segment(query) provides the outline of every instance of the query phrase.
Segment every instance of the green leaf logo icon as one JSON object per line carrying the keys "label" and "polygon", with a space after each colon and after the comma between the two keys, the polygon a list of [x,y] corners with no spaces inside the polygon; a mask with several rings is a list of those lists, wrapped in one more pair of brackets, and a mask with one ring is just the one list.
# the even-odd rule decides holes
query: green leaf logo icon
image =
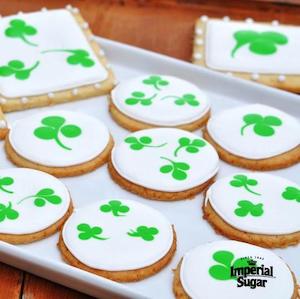
{"label": "green leaf logo icon", "polygon": [[14,19],[10,21],[10,25],[5,31],[5,35],[10,38],[20,38],[22,41],[31,46],[37,46],[37,44],[31,42],[26,38],[32,36],[33,36],[37,34],[37,29],[30,25],[27,25],[26,22],[20,19]]}
{"label": "green leaf logo icon", "polygon": [[186,104],[191,106],[196,107],[200,105],[200,102],[197,100],[195,95],[191,94],[184,94],[184,95],[180,97],[180,96],[171,95],[165,96],[162,98],[160,99],[162,100],[166,99],[171,98],[175,99],[174,103],[179,106],[182,106]]}
{"label": "green leaf logo icon", "polygon": [[287,200],[297,200],[295,201],[300,202],[300,189],[297,188],[292,186],[287,186],[289,187],[286,187],[284,192],[282,193],[282,197]]}
{"label": "green leaf logo icon", "polygon": [[0,178],[0,190],[7,193],[11,194],[14,192],[12,191],[11,191],[5,188],[4,186],[9,186],[13,184],[14,183],[14,179],[10,177],[2,177],[4,178]]}
{"label": "green leaf logo icon", "polygon": [[244,136],[244,130],[249,126],[253,126],[254,133],[260,136],[265,137],[273,136],[275,133],[275,129],[272,127],[277,127],[282,125],[282,123],[281,119],[275,116],[269,115],[264,117],[259,114],[248,114],[243,117],[243,122],[244,120],[245,124],[241,129],[241,135]]}
{"label": "green leaf logo icon", "polygon": [[160,231],[156,228],[154,227],[140,226],[135,229],[137,230],[132,230],[129,232],[127,234],[132,237],[139,237],[146,241],[153,241],[155,238],[155,234],[156,236],[159,232]]}
{"label": "green leaf logo icon", "polygon": [[141,104],[143,106],[148,106],[152,105],[152,101],[156,96],[158,94],[155,94],[150,97],[146,97],[145,93],[144,93],[140,91],[135,91],[131,93],[131,97],[126,99],[125,102],[127,105],[131,105],[132,106],[137,104]]}
{"label": "green leaf logo icon", "polygon": [[250,201],[246,200],[242,200],[238,202],[238,208],[236,208],[234,212],[237,215],[235,216],[243,217],[247,216],[249,214],[255,217],[257,217],[262,216],[264,212],[263,209],[263,204],[261,203],[255,205]]}
{"label": "green leaf logo icon", "polygon": [[81,133],[81,129],[77,126],[72,124],[65,125],[66,119],[60,116],[51,116],[43,118],[41,122],[44,126],[39,127],[34,130],[34,135],[38,138],[44,140],[53,140],[62,148],[66,150],[70,150],[72,149],[63,144],[59,137],[60,134],[67,138],[73,138],[77,137],[82,134]]}
{"label": "green leaf logo icon", "polygon": [[122,204],[122,202],[117,200],[112,200],[107,204],[101,205],[99,210],[105,213],[110,213],[110,211],[113,215],[114,216],[118,217],[121,216],[125,216],[124,214],[128,213],[130,209],[128,206]]}
{"label": "green leaf logo icon", "polygon": [[13,203],[9,202],[7,207],[6,205],[0,203],[0,222],[2,222],[6,219],[10,220],[14,220],[18,218],[19,217],[19,213],[15,210],[12,208],[12,204]]}
{"label": "green leaf logo icon", "polygon": [[160,172],[164,174],[171,173],[173,178],[176,180],[185,180],[188,176],[186,172],[190,169],[190,165],[184,162],[176,162],[171,160],[171,159],[164,157],[160,157],[160,158],[169,162],[168,164],[164,165],[160,168]]}
{"label": "green leaf logo icon", "polygon": [[169,85],[169,83],[168,81],[163,79],[159,76],[158,76],[153,75],[148,78],[144,79],[142,82],[146,85],[150,85],[154,87],[155,89],[159,91],[163,87]]}
{"label": "green leaf logo icon", "polygon": [[230,180],[230,185],[234,187],[241,187],[245,189],[247,191],[253,194],[258,195],[262,195],[258,193],[252,190],[251,190],[250,186],[257,186],[258,184],[258,183],[255,179],[251,179],[244,175],[235,175],[231,181]]}
{"label": "green leaf logo icon", "polygon": [[92,227],[88,224],[86,223],[82,223],[77,226],[77,230],[79,231],[78,238],[81,240],[88,240],[93,239],[102,240],[106,240],[109,239],[101,236],[100,235],[102,234],[103,230],[102,228],[97,226]]}
{"label": "green leaf logo icon", "polygon": [[236,46],[232,49],[231,56],[235,57],[236,52],[242,47],[249,44],[249,50],[253,53],[259,55],[267,55],[276,54],[278,46],[286,45],[288,42],[288,38],[284,34],[272,31],[268,31],[260,33],[250,30],[242,30],[234,33],[234,37],[236,41]]}
{"label": "green leaf logo icon", "polygon": [[164,143],[159,145],[153,145],[152,142],[152,138],[148,136],[143,136],[139,138],[138,138],[131,136],[129,137],[127,137],[124,141],[129,144],[130,144],[130,148],[133,150],[141,150],[146,147],[150,147],[148,148],[154,147],[152,148],[158,147],[162,147],[166,145],[168,143]]}
{"label": "green leaf logo icon", "polygon": [[26,68],[24,63],[22,61],[18,60],[10,60],[7,65],[0,66],[0,76],[4,77],[8,77],[14,75],[16,79],[21,80],[25,80],[29,78],[32,71],[36,68],[37,68],[40,62],[38,61],[32,66],[30,68]]}
{"label": "green leaf logo icon", "polygon": [[190,139],[186,137],[183,137],[178,140],[179,145],[176,149],[174,153],[174,156],[177,157],[178,153],[181,149],[185,148],[186,152],[191,153],[198,153],[201,147],[203,147],[207,144],[206,143],[205,141],[201,139],[197,139],[191,140]]}

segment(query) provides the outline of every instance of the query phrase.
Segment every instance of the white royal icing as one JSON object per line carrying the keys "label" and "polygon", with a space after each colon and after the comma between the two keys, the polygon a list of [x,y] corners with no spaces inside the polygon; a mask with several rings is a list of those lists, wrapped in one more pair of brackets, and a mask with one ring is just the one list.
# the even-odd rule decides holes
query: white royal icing
{"label": "white royal icing", "polygon": [[[12,74],[8,76],[0,76],[0,93],[7,98],[14,97],[30,96],[48,93],[54,91],[58,91],[95,83],[107,79],[107,71],[98,60],[76,20],[68,10],[62,9],[56,10],[42,11],[31,13],[27,13],[5,17],[0,20],[0,41],[1,45],[0,52],[0,66],[6,66],[10,60],[21,60],[27,69],[39,62],[38,66],[31,72],[29,78],[21,80],[18,79]],[[31,45],[25,42],[20,38],[6,36],[5,32],[11,26],[10,22],[16,19],[23,20],[27,25],[35,28],[38,33],[31,35],[26,35],[25,38],[36,46]],[[55,50],[56,49],[81,49],[89,52],[89,58],[94,61],[94,65],[89,67],[85,67],[80,64],[69,64],[66,60],[73,53],[56,51],[46,53],[45,51]]]}
{"label": "white royal icing", "polygon": [[[70,204],[70,196],[68,190],[61,181],[50,175],[40,171],[23,168],[0,169],[0,233],[5,234],[15,234],[17,235],[34,233],[45,229],[52,225],[62,218],[66,213]],[[49,197],[38,196],[36,195],[44,189],[48,189]],[[54,198],[55,203],[51,203]],[[18,214],[16,219],[16,213]]]}
{"label": "white royal icing", "polygon": [[[55,110],[35,114],[17,121],[13,123],[9,135],[9,141],[11,145],[18,154],[24,158],[42,165],[53,167],[60,167],[76,165],[90,161],[102,153],[109,141],[110,135],[108,130],[101,121],[93,117],[77,112]],[[43,118],[55,116],[63,117],[66,121],[60,127],[57,134],[48,139],[41,138],[36,136],[37,128],[43,127],[47,127],[51,129],[51,125],[47,125],[42,123]],[[76,128],[76,136],[72,137],[67,136],[63,131],[65,126],[71,125],[78,127],[80,131],[79,136]],[[55,136],[59,139],[56,141]]]}
{"label": "white royal icing", "polygon": [[[114,104],[120,111],[128,116],[140,121],[150,124],[164,126],[175,126],[193,122],[193,121],[197,120],[207,113],[210,107],[207,97],[198,87],[184,80],[175,77],[162,75],[144,75],[128,80],[122,82],[116,86],[112,92],[112,100]],[[143,105],[141,101],[134,104],[128,104],[129,98],[139,98],[133,96],[133,92],[140,92],[144,93],[144,98],[152,98],[149,105]],[[189,95],[194,97],[194,101],[191,106],[187,101],[180,104],[176,104],[176,99],[177,100],[185,95]],[[159,86],[157,83],[156,87],[152,84],[143,83],[143,81],[151,81],[148,79],[155,76],[161,80],[156,82],[162,82],[166,84]]]}
{"label": "white royal icing", "polygon": [[[123,271],[139,269],[154,264],[167,254],[171,247],[174,240],[173,235],[172,226],[164,216],[156,210],[140,203],[131,200],[115,199],[103,200],[83,208],[75,210],[64,226],[63,231],[63,240],[68,249],[79,261],[92,268],[110,271]],[[78,234],[82,232],[76,227],[83,223],[87,224],[91,227],[99,226],[103,232],[98,236],[106,239],[102,240],[92,238],[85,240],[80,239]],[[140,236],[129,236],[128,233],[137,232],[137,227],[143,226],[155,228],[157,231],[152,240],[145,240]],[[100,208],[104,206],[109,207],[111,201],[117,201],[128,208],[125,213],[119,212],[116,217],[111,210],[102,211]]]}
{"label": "white royal icing", "polygon": [[[297,119],[278,109],[264,105],[258,104],[253,104],[251,105],[246,105],[226,110],[218,114],[211,117],[207,125],[207,129],[210,135],[214,140],[218,144],[227,151],[238,156],[250,159],[259,159],[270,158],[282,154],[299,146],[300,140],[300,125]],[[242,130],[242,129],[246,124],[243,118],[249,114],[258,114],[263,117],[270,116],[274,116],[282,121],[280,126],[270,126],[274,129],[274,134],[270,136],[262,136],[254,132],[255,124],[250,124]]]}
{"label": "white royal icing", "polygon": [[[300,32],[296,26],[275,26],[271,24],[260,24],[254,23],[252,19],[247,19],[246,22],[239,22],[235,21],[225,22],[221,20],[209,20],[206,25],[205,46],[206,63],[208,67],[219,70],[226,71],[246,72],[253,73],[276,74],[286,74],[295,75],[299,74],[300,64],[299,54],[300,48]],[[285,35],[287,39],[287,43],[283,44],[272,43],[267,43],[267,46],[276,47],[276,52],[269,54],[257,54],[249,50],[251,42],[246,43],[238,49],[232,58],[231,53],[237,43],[234,34],[238,31],[254,31],[258,33],[267,32],[275,32]]]}
{"label": "white royal icing", "polygon": [[[225,294],[226,298],[237,299],[244,298],[242,299],[253,298],[261,299],[272,298],[284,298],[291,299],[294,291],[294,284],[292,275],[288,267],[282,259],[269,250],[245,243],[233,241],[217,241],[199,246],[191,250],[184,255],[180,271],[180,281],[186,293],[193,299],[211,299],[220,298],[220,294]],[[213,258],[214,253],[219,251],[228,251],[232,253],[234,257],[231,266],[236,259],[245,258],[248,260],[249,258],[257,262],[257,266],[273,267],[273,277],[269,277],[256,275],[244,277],[243,279],[261,279],[266,280],[265,287],[260,287],[252,288],[244,285],[240,287],[237,286],[238,282],[235,278],[224,280],[219,280],[210,275],[210,271],[211,267],[217,265],[224,266]]]}
{"label": "white royal icing", "polygon": [[[123,141],[116,144],[112,152],[112,163],[117,172],[123,177],[132,182],[144,187],[160,191],[172,192],[183,191],[198,186],[211,178],[217,173],[219,158],[214,148],[207,142],[198,136],[187,131],[171,128],[157,128],[153,129],[142,130],[129,135]],[[136,150],[131,149],[132,143],[128,143],[132,138],[139,139],[145,136],[150,137],[152,140],[148,147]],[[193,153],[186,151],[187,147],[181,147],[179,150],[179,140],[183,138],[192,142],[195,140],[205,145],[192,149]],[[174,173],[175,168],[171,161],[176,163],[179,162],[187,164],[184,171],[187,177],[181,178],[182,172],[179,173],[181,179],[178,179],[177,172]],[[176,180],[173,175],[177,176]]]}
{"label": "white royal icing", "polygon": [[[248,173],[236,173],[221,179],[214,183],[208,190],[206,201],[208,201],[219,216],[226,222],[239,230],[253,233],[275,235],[295,233],[300,231],[300,220],[299,216],[300,210],[300,187],[295,183],[283,178],[264,173],[250,172]],[[239,201],[247,201],[254,205],[260,205],[259,212],[256,216],[251,215],[251,211],[246,207],[241,208]],[[241,175],[246,176],[251,185],[237,187],[231,185],[233,184],[239,184]],[[246,215],[243,213],[241,217],[237,211],[245,211]],[[292,189],[288,192],[285,188]]]}

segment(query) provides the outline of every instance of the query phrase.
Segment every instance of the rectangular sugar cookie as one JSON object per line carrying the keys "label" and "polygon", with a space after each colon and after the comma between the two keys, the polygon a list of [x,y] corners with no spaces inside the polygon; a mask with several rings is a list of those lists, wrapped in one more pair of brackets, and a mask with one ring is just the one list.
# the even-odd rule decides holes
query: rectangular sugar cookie
{"label": "rectangular sugar cookie", "polygon": [[251,18],[244,21],[232,21],[227,17],[220,19],[210,19],[205,16],[203,16],[196,21],[193,54],[193,63],[199,65],[215,70],[246,79],[256,81],[271,86],[294,92],[300,92],[300,28],[295,26],[279,25],[278,21],[274,21],[270,23],[264,23],[254,22]]}

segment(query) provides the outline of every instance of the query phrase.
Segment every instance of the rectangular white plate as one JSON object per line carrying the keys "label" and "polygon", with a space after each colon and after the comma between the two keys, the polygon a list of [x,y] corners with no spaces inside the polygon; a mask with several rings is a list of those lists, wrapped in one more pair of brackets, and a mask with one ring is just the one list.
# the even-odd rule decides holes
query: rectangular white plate
{"label": "rectangular white plate", "polygon": [[[168,203],[143,199],[123,190],[110,179],[105,165],[99,169],[89,174],[77,177],[61,179],[70,190],[76,209],[93,202],[106,198],[124,198],[133,199],[149,205],[163,212],[175,227],[178,237],[178,250],[170,265],[160,272],[152,277],[136,283],[119,284],[72,267],[63,262],[56,246],[58,234],[44,240],[27,245],[15,246],[0,242],[0,260],[4,262],[96,297],[107,298],[145,298],[166,299],[173,298],[172,289],[172,270],[186,251],[198,245],[215,240],[221,239],[202,218],[201,206],[203,199],[202,194],[192,200],[173,202]],[[281,109],[299,118],[300,114],[300,100],[299,96],[238,79],[232,78],[188,63],[119,43],[103,39],[99,40],[111,63],[118,80],[126,79],[136,75],[157,73],[177,76],[192,82],[207,92],[211,100],[212,106],[212,113],[238,105],[258,102],[268,104]],[[109,127],[116,142],[123,138],[128,132],[117,125],[110,117],[105,97],[99,97],[82,101],[64,104],[58,108],[84,112],[102,120]],[[291,267],[300,278],[300,246],[295,246],[281,250],[275,250]],[[20,112],[10,113],[7,117],[10,122],[43,110],[56,110],[58,106],[53,106]],[[299,182],[300,164],[286,169],[272,172]],[[221,162],[219,177],[238,171],[237,168]],[[0,154],[0,162],[2,168],[14,166],[6,159],[2,143]],[[200,134],[200,130],[195,133]]]}

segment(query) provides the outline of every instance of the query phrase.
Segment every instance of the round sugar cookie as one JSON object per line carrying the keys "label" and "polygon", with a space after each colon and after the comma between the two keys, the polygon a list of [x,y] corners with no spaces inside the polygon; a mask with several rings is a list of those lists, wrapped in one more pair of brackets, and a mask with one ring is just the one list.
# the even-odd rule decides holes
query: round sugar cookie
{"label": "round sugar cookie", "polygon": [[213,299],[220,298],[241,299],[239,298],[248,299],[252,298],[261,299],[272,298],[297,299],[297,286],[295,277],[285,262],[272,251],[259,247],[245,243],[234,241],[216,241],[196,247],[185,254],[174,273],[173,288],[176,299]]}
{"label": "round sugar cookie", "polygon": [[147,206],[132,200],[117,199],[110,199],[97,202],[85,207],[75,210],[63,227],[58,246],[65,261],[74,266],[112,280],[123,282],[136,281],[143,279],[156,273],[168,264],[174,255],[176,248],[176,235],[172,226],[164,216],[156,210]]}
{"label": "round sugar cookie", "polygon": [[111,177],[122,187],[130,191],[146,198],[161,200],[177,200],[190,198],[206,189],[212,182],[218,170],[219,157],[213,147],[206,141],[194,134],[180,129],[172,128],[155,128],[138,131],[129,135],[114,147],[111,154],[111,159],[108,164]]}
{"label": "round sugar cookie", "polygon": [[67,111],[45,111],[19,120],[13,123],[5,142],[5,147],[8,158],[15,164],[19,166],[37,169],[44,171],[59,177],[80,175],[91,171],[106,163],[110,152],[113,145],[113,141],[108,130],[100,120],[82,113]]}
{"label": "round sugar cookie", "polygon": [[300,187],[295,183],[284,178],[264,173],[252,172],[247,173],[237,173],[218,180],[206,191],[206,199],[203,206],[204,216],[218,232],[232,239],[246,242],[265,247],[285,247],[289,245],[294,245],[300,242]]}
{"label": "round sugar cookie", "polygon": [[72,211],[72,204],[68,190],[63,183],[53,176],[43,172],[36,170],[24,168],[8,168],[0,170],[0,240],[15,244],[29,243],[35,241],[48,237],[58,231]]}
{"label": "round sugar cookie", "polygon": [[242,167],[257,170],[268,170],[288,167],[300,161],[300,125],[298,120],[284,112],[269,106],[258,104],[252,104],[229,109],[212,117],[207,124],[204,136],[217,150],[221,159],[231,164]]}
{"label": "round sugar cookie", "polygon": [[131,131],[135,131],[155,127],[175,127],[191,131],[195,130],[202,126],[207,122],[210,112],[210,104],[205,93],[192,83],[176,77],[161,75],[144,75],[120,82],[112,91],[111,96],[110,111],[115,121],[125,128]]}

